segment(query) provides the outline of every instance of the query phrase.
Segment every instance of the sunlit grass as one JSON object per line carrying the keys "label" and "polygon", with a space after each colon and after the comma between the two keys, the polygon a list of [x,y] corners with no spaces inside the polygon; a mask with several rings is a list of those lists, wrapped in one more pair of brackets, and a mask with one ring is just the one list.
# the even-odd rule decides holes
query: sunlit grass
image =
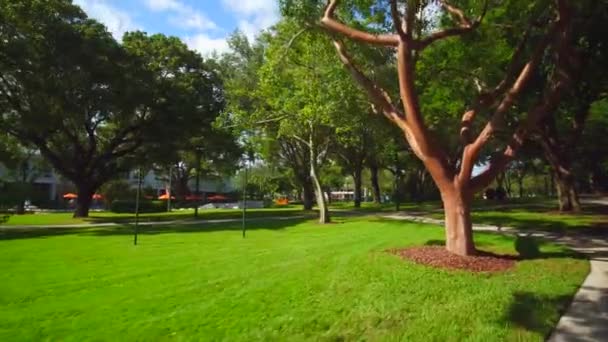
{"label": "sunlit grass", "polygon": [[[246,238],[242,239],[238,224],[217,224],[156,227],[143,227],[138,246],[132,246],[132,229],[128,227],[35,230],[0,236],[0,341],[64,340],[243,340],[428,340],[447,341],[470,340],[483,341],[524,340],[541,341],[558,320],[559,315],[588,271],[588,263],[555,246],[542,245],[543,257],[519,262],[514,270],[494,275],[439,270],[411,263],[385,252],[389,248],[419,245],[443,239],[444,231],[435,226],[369,218],[348,218],[327,226],[300,219],[251,222]],[[475,234],[479,248],[514,253],[513,240],[504,236]]]}

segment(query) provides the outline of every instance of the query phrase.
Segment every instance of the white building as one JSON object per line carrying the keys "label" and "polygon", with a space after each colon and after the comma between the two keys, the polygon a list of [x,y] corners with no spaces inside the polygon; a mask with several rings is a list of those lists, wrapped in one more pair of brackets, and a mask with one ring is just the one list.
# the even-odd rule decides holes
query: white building
{"label": "white building", "polygon": [[[204,193],[226,193],[235,191],[236,189],[233,183],[232,179],[214,180],[200,178],[199,190]],[[158,194],[163,193],[169,186],[168,182],[164,179],[167,177],[159,177],[152,169],[145,174],[142,180],[142,188],[151,188],[157,191]],[[126,177],[127,182],[130,184],[131,188],[137,188],[137,171],[131,171]],[[188,183],[190,191],[195,192],[195,179],[193,178]]]}
{"label": "white building", "polygon": [[[48,194],[45,198],[51,201],[57,200],[61,200],[64,193],[69,192],[74,192],[75,188],[70,182],[64,179],[56,172],[51,168],[37,172],[38,174],[33,182],[34,189],[39,193],[44,193]],[[204,193],[228,193],[236,190],[231,179],[221,180],[223,181],[215,180],[201,179],[200,184],[200,191]],[[143,179],[142,187],[155,189],[158,194],[164,193],[168,186],[167,182],[160,177],[153,171],[149,171]],[[0,180],[10,183],[16,181],[16,176],[14,171],[8,169],[0,162]],[[124,175],[131,188],[137,188],[137,170]],[[189,180],[189,187],[191,191],[195,191],[195,179]]]}

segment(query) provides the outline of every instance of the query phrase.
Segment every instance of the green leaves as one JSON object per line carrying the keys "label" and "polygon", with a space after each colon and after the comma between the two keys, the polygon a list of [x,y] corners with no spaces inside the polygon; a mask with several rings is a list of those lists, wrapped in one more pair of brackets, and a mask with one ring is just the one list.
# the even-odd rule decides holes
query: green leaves
{"label": "green leaves", "polygon": [[177,38],[136,32],[126,34],[122,44],[116,42],[103,25],[87,17],[78,7],[65,0],[25,0],[16,2],[1,2],[0,10],[0,130],[17,138],[21,143],[35,147],[60,173],[78,186],[93,190],[122,171],[144,164],[173,158],[174,152],[189,146],[189,139],[194,136],[203,137],[212,132],[212,124],[224,107],[223,85],[217,74],[213,63],[209,64]]}

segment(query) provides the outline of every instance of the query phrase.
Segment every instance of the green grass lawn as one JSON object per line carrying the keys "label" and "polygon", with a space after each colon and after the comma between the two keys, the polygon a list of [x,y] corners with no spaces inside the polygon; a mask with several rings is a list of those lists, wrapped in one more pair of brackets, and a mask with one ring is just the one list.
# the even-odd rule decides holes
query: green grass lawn
{"label": "green grass lawn", "polygon": [[[104,227],[80,229],[34,229],[30,231],[3,231],[0,240],[0,341],[66,340],[71,341],[96,340],[214,340],[243,341],[354,340],[519,341],[524,340],[541,341],[551,329],[588,271],[588,262],[556,246],[542,245],[543,256],[519,262],[515,269],[502,274],[477,274],[461,271],[444,271],[411,263],[386,252],[388,248],[432,244],[443,239],[443,231],[435,226],[371,218],[340,218],[338,223],[322,226],[308,220],[260,221],[253,222],[245,240],[240,235],[240,225],[218,224],[144,227],[139,246],[132,246],[131,227]],[[479,248],[503,252],[514,252],[513,239],[497,235],[475,234]]]}
{"label": "green grass lawn", "polygon": [[[13,215],[9,217],[8,221],[1,224],[6,226],[28,225],[36,226],[77,224],[114,222],[121,223],[130,222],[134,220],[134,214],[128,214],[108,212],[97,212],[91,211],[89,218],[73,218],[71,212],[51,213],[42,213],[19,215]],[[142,222],[160,221],[183,220],[202,220],[223,219],[238,218],[242,217],[242,211],[234,209],[204,209],[199,210],[199,218],[194,218],[194,209],[187,209],[183,210],[175,210],[171,212],[139,214]],[[247,209],[247,216],[254,218],[273,216],[287,216],[310,215],[315,213],[303,211],[300,207],[287,206],[283,207],[258,209]]]}

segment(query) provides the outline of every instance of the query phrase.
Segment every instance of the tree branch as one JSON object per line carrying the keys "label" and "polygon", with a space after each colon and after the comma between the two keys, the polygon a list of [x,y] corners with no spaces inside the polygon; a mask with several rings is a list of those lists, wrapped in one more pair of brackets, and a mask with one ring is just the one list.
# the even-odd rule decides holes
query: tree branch
{"label": "tree branch", "polygon": [[434,42],[446,38],[463,35],[476,29],[481,23],[487,11],[488,4],[488,0],[486,0],[481,14],[476,20],[472,22],[467,18],[465,16],[462,10],[453,6],[446,1],[440,1],[441,4],[446,10],[449,13],[459,21],[458,26],[449,28],[435,32],[425,38],[416,40],[414,46],[414,50],[422,50]]}
{"label": "tree branch", "polygon": [[528,134],[538,123],[543,117],[555,110],[565,89],[565,84],[561,82],[558,85],[554,86],[539,104],[529,111],[527,118],[517,128],[504,152],[497,157],[491,160],[487,169],[480,174],[470,179],[471,187],[475,193],[487,186],[507,165],[511,161],[515,158],[516,154],[523,144]]}
{"label": "tree branch", "polygon": [[527,30],[525,31],[523,39],[519,43],[512,56],[508,67],[504,77],[491,92],[482,91],[474,101],[474,105],[464,113],[461,120],[461,128],[460,133],[461,141],[466,145],[471,143],[470,129],[478,111],[482,108],[488,108],[493,106],[496,100],[496,98],[504,93],[515,75],[517,70],[517,62],[524,50],[532,25],[532,20],[531,20]]}
{"label": "tree branch", "polygon": [[[409,40],[407,41],[411,40],[413,31],[414,29],[414,25],[416,17],[415,15],[416,13],[416,9],[419,5],[419,1],[417,0],[413,0],[408,2],[407,1],[407,5],[405,17],[405,29],[404,27],[406,38]],[[411,4],[413,6],[408,6]]]}
{"label": "tree branch", "polygon": [[[571,66],[569,57],[572,55],[572,47],[570,43],[571,32],[570,27],[571,21],[569,9],[565,0],[557,0],[558,6],[559,18],[553,26],[547,38],[551,37],[557,29],[558,36],[557,43],[555,47],[557,54],[557,65],[551,77],[549,89],[545,90],[545,95],[538,105],[528,112],[526,119],[522,122],[514,133],[505,151],[498,157],[491,160],[490,164],[486,170],[477,176],[471,179],[471,185],[475,192],[488,185],[496,175],[502,171],[510,161],[514,159],[516,153],[523,144],[526,137],[531,130],[547,115],[555,111],[563,94],[572,83],[572,78],[574,71]],[[477,139],[482,141],[488,138],[484,135],[484,131],[492,131],[491,120]]]}
{"label": "tree branch", "polygon": [[394,122],[405,124],[405,115],[399,111],[397,107],[393,105],[388,93],[375,82],[370,79],[365,75],[360,70],[353,62],[342,42],[338,40],[334,40],[334,45],[337,51],[340,61],[344,64],[355,80],[367,93],[373,102],[384,114],[387,118]]}
{"label": "tree branch", "polygon": [[403,28],[403,24],[400,18],[401,14],[397,8],[397,0],[390,0],[390,7],[393,24],[399,36],[403,37],[407,36]]}
{"label": "tree branch", "polygon": [[375,34],[355,29],[344,24],[334,19],[334,12],[338,4],[338,0],[329,0],[325,10],[324,15],[320,22],[322,26],[331,31],[337,33],[347,36],[351,39],[372,44],[384,46],[389,46],[396,47],[399,43],[399,36],[394,34]]}
{"label": "tree branch", "polygon": [[[493,114],[491,118],[473,142],[465,147],[462,156],[462,165],[459,176],[460,182],[467,182],[470,178],[475,163],[482,148],[493,135],[503,118],[505,113],[509,110],[517,97],[525,87],[531,78],[532,74],[537,68],[546,49],[558,26],[558,22],[556,22],[538,45],[530,59],[524,66],[512,86],[507,92]],[[465,120],[474,116],[474,112],[472,113],[465,113]]]}

